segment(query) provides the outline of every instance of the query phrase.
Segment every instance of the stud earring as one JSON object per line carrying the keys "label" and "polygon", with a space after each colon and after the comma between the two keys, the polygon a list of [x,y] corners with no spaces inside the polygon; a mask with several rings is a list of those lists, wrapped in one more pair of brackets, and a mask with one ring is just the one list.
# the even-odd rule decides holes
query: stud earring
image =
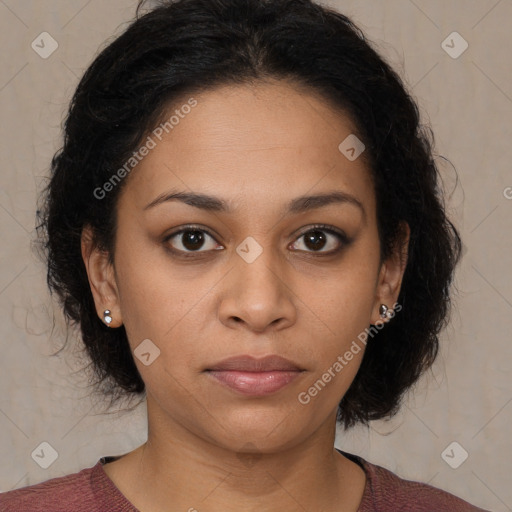
{"label": "stud earring", "polygon": [[379,310],[380,317],[384,319],[385,318],[391,318],[392,312],[385,304],[381,304]]}
{"label": "stud earring", "polygon": [[108,326],[111,324],[112,320],[111,311],[107,309],[103,312],[104,321],[107,325]]}

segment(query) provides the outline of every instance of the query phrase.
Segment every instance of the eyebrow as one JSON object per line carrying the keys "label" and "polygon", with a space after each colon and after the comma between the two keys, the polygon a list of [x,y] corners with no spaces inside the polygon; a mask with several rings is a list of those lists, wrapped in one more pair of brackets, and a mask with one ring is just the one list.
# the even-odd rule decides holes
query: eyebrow
{"label": "eyebrow", "polygon": [[[343,191],[334,191],[326,193],[321,193],[313,195],[303,195],[292,200],[288,203],[285,211],[288,214],[296,214],[323,207],[333,204],[349,204],[355,206],[360,209],[364,219],[366,219],[366,212],[362,203],[355,197]],[[227,201],[217,197],[204,194],[191,192],[173,191],[161,195],[144,207],[144,211],[163,203],[176,200],[197,208],[207,211],[223,213],[231,213],[232,211]]]}

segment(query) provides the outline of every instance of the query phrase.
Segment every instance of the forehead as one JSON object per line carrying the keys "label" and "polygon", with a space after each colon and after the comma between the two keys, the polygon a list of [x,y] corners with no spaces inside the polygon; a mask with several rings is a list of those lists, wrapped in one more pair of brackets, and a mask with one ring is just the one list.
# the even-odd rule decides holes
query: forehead
{"label": "forehead", "polygon": [[[354,135],[355,129],[349,118],[318,95],[285,82],[273,82],[254,85],[224,86],[177,100],[163,117],[164,122],[149,134],[153,147],[132,172],[126,185],[126,192],[139,208],[144,206],[167,189],[179,189],[207,193],[232,200],[233,210],[237,205],[257,205],[288,202],[291,197],[337,188],[357,196],[371,210],[373,206],[373,188],[369,172],[363,157],[350,161],[339,148],[341,143]],[[182,106],[192,104],[192,108]]]}

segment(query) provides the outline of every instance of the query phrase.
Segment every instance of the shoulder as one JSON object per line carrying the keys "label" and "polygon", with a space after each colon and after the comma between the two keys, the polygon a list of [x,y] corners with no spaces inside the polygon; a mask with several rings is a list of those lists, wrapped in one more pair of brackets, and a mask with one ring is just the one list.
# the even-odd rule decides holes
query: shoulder
{"label": "shoulder", "polygon": [[434,510],[438,512],[489,512],[475,506],[450,493],[426,484],[401,478],[387,469],[368,462],[360,457],[342,452],[347,457],[363,466],[367,477],[367,484],[359,512],[395,512],[399,511],[408,512],[430,512]]}
{"label": "shoulder", "polygon": [[45,512],[50,510],[54,512],[67,512],[72,511],[77,512],[97,510],[97,502],[94,490],[94,479],[98,477],[98,472],[100,461],[96,466],[88,468],[76,473],[61,477],[55,478],[33,485],[0,494],[0,511],[5,512]]}

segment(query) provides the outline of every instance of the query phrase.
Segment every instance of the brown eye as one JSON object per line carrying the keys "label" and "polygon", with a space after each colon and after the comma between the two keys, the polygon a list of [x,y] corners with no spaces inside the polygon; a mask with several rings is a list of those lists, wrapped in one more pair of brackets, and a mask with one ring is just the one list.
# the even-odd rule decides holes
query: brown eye
{"label": "brown eye", "polygon": [[307,252],[330,253],[334,253],[341,249],[342,246],[348,244],[348,240],[345,235],[331,229],[321,228],[321,226],[310,228],[310,229],[302,234],[298,239],[304,241],[301,243],[295,242],[293,248],[298,250]]}
{"label": "brown eye", "polygon": [[217,244],[212,236],[204,230],[201,229],[187,228],[174,233],[166,237],[165,242],[169,242],[174,250],[182,252],[204,252],[216,249],[218,244]]}

